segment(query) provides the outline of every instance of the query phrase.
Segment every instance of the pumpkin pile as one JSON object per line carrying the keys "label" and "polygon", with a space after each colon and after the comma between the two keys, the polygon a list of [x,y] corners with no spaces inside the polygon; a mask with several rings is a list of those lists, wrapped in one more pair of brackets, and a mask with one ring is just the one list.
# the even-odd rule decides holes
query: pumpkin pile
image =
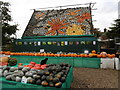
{"label": "pumpkin pile", "polygon": [[23,52],[25,53],[19,52],[15,52],[5,51],[1,51],[0,54],[13,55],[17,55],[30,56],[43,56],[56,57],[89,57],[93,58],[91,57],[100,58],[108,58],[106,57],[110,58],[114,58],[115,56],[115,54],[108,54],[105,52],[101,52],[100,54],[96,54],[98,53],[94,50],[92,50],[90,54],[83,54],[85,53],[79,54],[74,53],[72,54],[68,53],[64,54],[63,53],[61,54],[47,53],[29,53]]}
{"label": "pumpkin pile", "polygon": [[65,64],[61,63],[63,64],[49,64],[45,69],[41,70],[32,69],[29,67],[22,67],[24,66],[17,67],[1,66],[0,67],[0,73],[2,73],[1,76],[5,77],[7,81],[8,80],[20,82],[24,79],[22,78],[26,79],[27,82],[25,83],[35,84],[45,86],[53,87],[57,87],[59,88],[63,86],[61,85],[65,82],[66,78],[71,66],[69,64]]}
{"label": "pumpkin pile", "polygon": [[8,65],[13,66],[17,64],[17,59],[16,58],[6,57],[0,57],[0,66],[2,66],[6,65],[7,66]]}
{"label": "pumpkin pile", "polygon": [[24,67],[28,67],[32,69],[33,69],[37,70],[44,69],[49,65],[43,64],[45,65],[36,64],[35,62],[31,62],[27,65],[24,65]]}

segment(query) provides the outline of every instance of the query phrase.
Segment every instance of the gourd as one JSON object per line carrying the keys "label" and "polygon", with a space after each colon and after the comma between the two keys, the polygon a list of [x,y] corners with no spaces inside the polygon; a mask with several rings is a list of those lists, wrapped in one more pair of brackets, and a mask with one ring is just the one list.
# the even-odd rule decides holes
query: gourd
{"label": "gourd", "polygon": [[34,77],[32,78],[36,79],[40,79],[41,76],[36,74],[32,76]]}
{"label": "gourd", "polygon": [[47,81],[43,81],[42,80],[41,85],[46,86],[48,86],[48,82]]}
{"label": "gourd", "polygon": [[45,76],[46,75],[49,75],[51,73],[48,71],[44,71]]}
{"label": "gourd", "polygon": [[5,70],[3,74],[3,75],[5,78],[8,72],[8,70]]}
{"label": "gourd", "polygon": [[55,77],[60,78],[61,78],[61,73],[60,75],[59,73],[55,75]]}
{"label": "gourd", "polygon": [[4,65],[3,70],[9,70],[11,68],[9,66],[5,66]]}
{"label": "gourd", "polygon": [[56,78],[53,78],[53,83],[55,83],[59,82],[59,78],[58,77],[54,77]]}
{"label": "gourd", "polygon": [[63,83],[59,82],[55,84],[55,87],[59,88],[63,85],[61,84]]}
{"label": "gourd", "polygon": [[61,77],[60,81],[63,83],[63,81],[64,83],[66,78],[65,77]]}
{"label": "gourd", "polygon": [[16,79],[17,82],[21,82],[21,78],[17,76]]}
{"label": "gourd", "polygon": [[25,74],[26,71],[27,73],[28,71],[29,70],[24,67],[22,70]]}
{"label": "gourd", "polygon": [[12,81],[16,81],[16,77],[13,75],[15,74],[11,75],[11,79]]}
{"label": "gourd", "polygon": [[94,50],[92,50],[92,54],[96,54],[96,51]]}
{"label": "gourd", "polygon": [[101,55],[97,55],[98,58],[101,58]]}
{"label": "gourd", "polygon": [[11,80],[12,75],[8,75],[7,77],[6,75],[6,80]]}
{"label": "gourd", "polygon": [[39,70],[37,74],[42,76],[44,73],[44,71],[43,70]]}
{"label": "gourd", "polygon": [[28,77],[27,79],[27,83],[31,83],[32,81],[32,77]]}
{"label": "gourd", "polygon": [[26,72],[25,75],[27,77],[32,77],[33,75],[34,74],[30,72]]}
{"label": "gourd", "polygon": [[13,66],[17,64],[17,59],[15,58],[9,58],[8,62],[10,66]]}
{"label": "gourd", "polygon": [[46,76],[44,74],[41,78],[42,81],[46,79]]}
{"label": "gourd", "polygon": [[52,87],[54,86],[54,83],[53,82],[49,82],[49,86]]}
{"label": "gourd", "polygon": [[41,85],[41,80],[39,78],[36,82],[37,85]]}
{"label": "gourd", "polygon": [[16,70],[18,70],[18,67],[11,67],[9,71],[14,72]]}
{"label": "gourd", "polygon": [[0,57],[0,62],[8,63],[9,57]]}
{"label": "gourd", "polygon": [[21,66],[17,68],[19,69],[17,70],[21,70],[25,67]]}
{"label": "gourd", "polygon": [[52,81],[53,79],[53,77],[51,76],[47,76],[46,79],[48,82]]}

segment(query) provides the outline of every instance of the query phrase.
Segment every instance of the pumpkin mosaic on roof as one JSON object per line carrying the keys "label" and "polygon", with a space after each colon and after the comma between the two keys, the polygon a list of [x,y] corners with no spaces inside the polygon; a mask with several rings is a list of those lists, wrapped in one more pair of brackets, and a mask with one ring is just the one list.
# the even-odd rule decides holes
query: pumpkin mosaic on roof
{"label": "pumpkin mosaic on roof", "polygon": [[[52,19],[52,20],[47,22],[50,26],[49,25],[49,29],[47,33],[45,34],[47,35],[51,33],[51,35],[61,34],[65,34],[66,33],[62,31],[62,29],[66,29],[68,27],[64,25],[68,25],[70,23],[63,23],[67,20],[63,19],[65,20],[61,20],[58,18],[59,19],[54,20],[56,19]],[[47,26],[47,28],[48,28],[48,27]]]}
{"label": "pumpkin mosaic on roof", "polygon": [[[71,8],[56,10],[52,9],[54,10],[48,10],[34,11],[32,16],[27,26],[25,32],[24,30],[23,36],[46,36],[63,35],[90,35],[91,30],[90,23],[92,23],[92,18],[91,16],[89,7],[79,7],[77,8]],[[80,26],[85,26],[84,27],[84,30],[83,27],[81,27]],[[72,30],[75,29],[76,27],[77,29],[76,30]],[[72,25],[76,25],[77,26],[72,26]],[[78,30],[78,27],[80,27],[80,28]],[[72,27],[69,26],[71,25]]]}
{"label": "pumpkin mosaic on roof", "polygon": [[85,33],[84,29],[83,31],[80,25],[73,24],[67,27],[69,28],[66,30],[66,34],[69,35],[84,35],[84,31]]}

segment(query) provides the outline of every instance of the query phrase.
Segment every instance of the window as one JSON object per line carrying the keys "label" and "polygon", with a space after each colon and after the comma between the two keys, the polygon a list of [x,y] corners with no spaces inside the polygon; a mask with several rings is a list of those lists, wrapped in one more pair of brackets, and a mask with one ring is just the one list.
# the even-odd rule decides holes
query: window
{"label": "window", "polygon": [[42,45],[46,45],[46,42],[42,42]]}
{"label": "window", "polygon": [[71,41],[70,40],[69,45],[73,45],[73,42]]}
{"label": "window", "polygon": [[93,43],[90,41],[86,41],[87,46],[88,45],[91,45]]}
{"label": "window", "polygon": [[38,42],[38,45],[41,45],[41,42]]}
{"label": "window", "polygon": [[85,41],[81,41],[81,45],[85,45]]}
{"label": "window", "polygon": [[48,45],[51,45],[53,43],[51,42],[47,42]]}
{"label": "window", "polygon": [[24,45],[27,45],[27,42],[24,42]]}
{"label": "window", "polygon": [[63,40],[61,43],[61,46],[64,46],[65,44]]}
{"label": "window", "polygon": [[77,41],[74,43],[77,45],[79,45],[79,42]]}
{"label": "window", "polygon": [[35,47],[37,44],[37,42],[34,42]]}
{"label": "window", "polygon": [[18,45],[18,42],[15,42],[16,45]]}
{"label": "window", "polygon": [[96,41],[93,41],[93,45],[96,45]]}
{"label": "window", "polygon": [[32,45],[32,42],[29,42],[29,45]]}
{"label": "window", "polygon": [[68,45],[68,41],[65,41],[65,45]]}
{"label": "window", "polygon": [[18,42],[18,45],[22,45],[22,42]]}
{"label": "window", "polygon": [[60,46],[60,42],[57,42],[57,46]]}
{"label": "window", "polygon": [[57,45],[57,42],[52,42],[53,45]]}

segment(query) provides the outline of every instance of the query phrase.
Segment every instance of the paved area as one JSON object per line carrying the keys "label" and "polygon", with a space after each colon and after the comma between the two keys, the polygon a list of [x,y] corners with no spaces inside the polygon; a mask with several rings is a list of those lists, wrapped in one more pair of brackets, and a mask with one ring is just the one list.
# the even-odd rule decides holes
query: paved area
{"label": "paved area", "polygon": [[[120,74],[120,71],[108,69],[100,69],[84,68],[74,68],[73,75],[74,75],[74,79],[72,85],[71,83],[71,88],[118,88],[118,71]],[[120,80],[120,76],[119,74],[119,78]]]}

